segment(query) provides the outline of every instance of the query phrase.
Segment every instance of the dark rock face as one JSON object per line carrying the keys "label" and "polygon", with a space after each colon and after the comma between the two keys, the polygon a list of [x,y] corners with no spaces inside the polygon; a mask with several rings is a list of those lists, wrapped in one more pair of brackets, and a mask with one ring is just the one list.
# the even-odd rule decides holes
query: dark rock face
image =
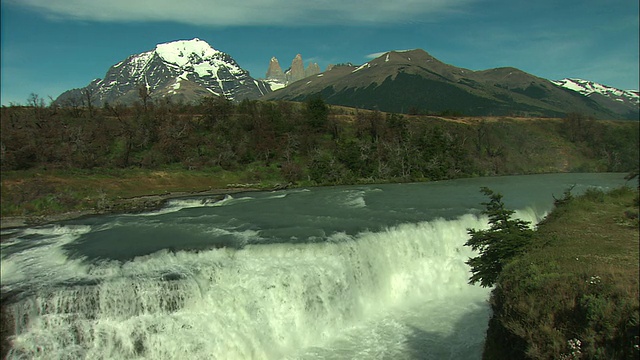
{"label": "dark rock face", "polygon": [[96,79],[84,88],[69,90],[58,97],[55,101],[56,105],[65,106],[87,105],[90,100],[92,106],[102,106],[106,103],[118,103],[129,104],[142,99],[141,88],[145,88],[150,99],[173,97],[190,102],[198,101],[201,97],[209,95],[223,96],[231,100],[255,99],[269,92],[270,88],[263,82],[252,78],[247,70],[242,69],[229,54],[213,49],[207,42],[197,39],[159,44],[153,50],[131,56],[110,68],[103,79]]}

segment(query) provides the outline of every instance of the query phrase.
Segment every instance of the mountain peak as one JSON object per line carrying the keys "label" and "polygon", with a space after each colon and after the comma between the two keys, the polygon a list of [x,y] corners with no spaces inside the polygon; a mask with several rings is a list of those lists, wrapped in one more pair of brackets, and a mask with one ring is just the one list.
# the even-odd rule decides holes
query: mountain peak
{"label": "mountain peak", "polygon": [[205,41],[195,38],[191,40],[180,40],[156,45],[155,52],[164,60],[179,66],[183,66],[191,62],[209,58],[221,53],[212,47]]}
{"label": "mountain peak", "polygon": [[303,60],[301,54],[297,54],[293,60],[289,69],[285,71],[286,79],[287,83],[292,83],[305,78],[305,70]]}
{"label": "mountain peak", "polygon": [[205,41],[198,38],[187,40],[179,40],[156,45],[154,50],[132,55],[111,67],[103,80],[91,83],[85,88],[71,90],[60,95],[56,102],[61,104],[83,100],[83,91],[92,94],[91,102],[99,106],[107,102],[131,103],[137,100],[139,87],[143,86],[147,88],[152,98],[172,97],[189,101],[196,101],[201,97],[210,95],[223,96],[231,100],[254,99],[270,91],[268,85],[251,77],[248,71],[244,70],[230,55],[215,49]]}
{"label": "mountain peak", "polygon": [[419,48],[415,48],[417,49],[396,50],[392,50],[391,52],[410,55],[412,54],[417,55],[429,55],[430,57],[430,54],[424,50]]}
{"label": "mountain peak", "polygon": [[266,78],[272,85],[276,83],[281,83],[284,85],[286,81],[286,77],[279,63],[278,59],[274,56],[272,57],[266,74]]}
{"label": "mountain peak", "polygon": [[386,52],[380,53],[375,54],[376,57],[363,65],[364,66],[370,66],[377,63],[405,63],[409,64],[411,63],[430,62],[435,61],[439,63],[441,62],[423,49],[408,49],[406,50],[391,50]]}

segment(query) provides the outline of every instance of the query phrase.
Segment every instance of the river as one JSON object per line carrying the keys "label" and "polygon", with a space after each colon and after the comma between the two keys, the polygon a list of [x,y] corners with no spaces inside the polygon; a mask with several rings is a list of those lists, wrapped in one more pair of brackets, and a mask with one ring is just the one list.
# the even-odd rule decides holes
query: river
{"label": "river", "polygon": [[504,195],[504,202],[519,218],[537,224],[568,187],[575,185],[574,194],[593,186],[608,189],[625,184],[624,174],[553,174],[467,179],[422,183],[332,187],[239,193],[217,202],[205,197],[172,200],[162,209],[154,212],[91,217],[37,227],[3,230],[1,281],[6,316],[14,320],[9,359],[443,359],[480,359],[489,316],[489,289],[468,285],[469,269],[465,262],[473,254],[465,245],[468,228],[486,228],[487,222],[481,203],[487,200],[479,191],[482,185]]}

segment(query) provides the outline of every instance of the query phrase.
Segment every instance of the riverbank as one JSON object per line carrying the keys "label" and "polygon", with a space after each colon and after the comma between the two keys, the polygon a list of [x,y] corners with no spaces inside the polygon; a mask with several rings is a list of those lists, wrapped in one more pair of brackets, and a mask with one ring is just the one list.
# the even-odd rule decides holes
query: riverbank
{"label": "riverbank", "polygon": [[[163,207],[168,200],[193,196],[217,196],[217,200],[222,200],[224,196],[244,192],[266,190],[264,189],[249,187],[214,189],[187,192],[181,191],[162,194],[144,195],[127,198],[120,198],[104,204],[99,208],[32,216],[14,216],[2,217],[0,220],[0,229],[6,229],[46,224],[89,216],[109,214],[128,213],[137,213],[157,210]],[[279,185],[271,189],[281,189],[287,187]]]}
{"label": "riverbank", "polygon": [[276,107],[265,102],[247,113],[242,106],[226,121],[204,121],[200,109],[191,109],[179,117],[168,116],[163,112],[142,117],[132,110],[119,119],[106,116],[78,119],[51,112],[50,128],[42,129],[26,109],[7,109],[3,115],[3,144],[6,148],[1,159],[0,216],[16,223],[40,222],[39,218],[62,214],[66,217],[107,208],[127,198],[234,188],[239,184],[264,190],[292,182],[301,186],[430,181],[475,177],[576,172],[626,172],[638,165],[638,122],[594,121],[578,116],[565,119],[495,117],[446,119],[441,117],[413,116],[333,109],[324,127],[310,128],[306,118],[308,108],[292,106]]}
{"label": "riverbank", "polygon": [[592,190],[557,207],[547,219],[539,225],[534,238],[535,248],[505,268],[491,297],[493,316],[490,321],[484,353],[484,359],[637,359],[640,354],[639,269],[638,192],[627,187],[607,193]]}
{"label": "riverbank", "polygon": [[260,177],[253,177],[243,172],[215,171],[201,171],[178,169],[153,170],[139,169],[105,169],[77,170],[38,169],[19,171],[6,171],[2,172],[0,228],[9,228],[41,224],[100,214],[152,211],[162,207],[167,200],[183,197],[230,194],[249,191],[282,189],[290,185],[268,169],[263,169]]}

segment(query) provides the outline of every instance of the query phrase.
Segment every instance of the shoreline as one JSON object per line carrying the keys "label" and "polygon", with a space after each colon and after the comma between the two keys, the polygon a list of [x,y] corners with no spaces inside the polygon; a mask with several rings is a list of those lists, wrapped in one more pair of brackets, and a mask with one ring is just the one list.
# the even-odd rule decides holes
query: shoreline
{"label": "shoreline", "polygon": [[[8,230],[43,225],[86,217],[116,214],[134,214],[159,210],[170,200],[175,199],[204,196],[229,195],[247,192],[274,191],[303,187],[322,187],[327,185],[314,185],[308,186],[290,183],[278,183],[268,187],[252,187],[258,184],[229,184],[234,187],[222,188],[211,188],[204,190],[182,191],[167,192],[162,194],[142,195],[130,197],[119,197],[101,208],[96,208],[41,215],[15,216],[0,217],[0,230]],[[495,175],[490,177],[554,174],[568,174],[572,172],[559,171],[544,173],[522,174]],[[371,185],[371,182],[356,182],[348,185]],[[401,181],[390,181],[388,182],[380,182],[377,184],[404,183]],[[593,172],[597,173],[617,173],[615,172]],[[628,174],[623,171],[618,174]],[[4,239],[0,238],[0,242]]]}
{"label": "shoreline", "polygon": [[85,217],[114,214],[135,213],[139,213],[157,210],[161,209],[169,200],[199,196],[220,196],[248,192],[283,190],[289,186],[277,186],[271,189],[248,188],[238,188],[216,189],[186,192],[169,192],[164,194],[144,195],[126,198],[121,198],[114,201],[107,205],[102,209],[95,208],[48,215],[18,216],[4,217],[0,218],[0,230],[6,230],[34,226],[38,226]]}

